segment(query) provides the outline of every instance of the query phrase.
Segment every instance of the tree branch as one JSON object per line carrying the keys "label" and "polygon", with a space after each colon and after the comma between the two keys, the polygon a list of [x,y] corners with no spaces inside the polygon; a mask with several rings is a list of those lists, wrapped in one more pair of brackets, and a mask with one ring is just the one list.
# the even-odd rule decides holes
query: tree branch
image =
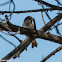
{"label": "tree branch", "polygon": [[60,14],[58,15],[49,22],[43,26],[40,30],[40,31],[44,31],[45,32],[51,28],[54,24],[62,18],[62,14]]}
{"label": "tree branch", "polygon": [[62,46],[59,47],[55,50],[52,52],[41,61],[42,62],[44,62],[48,59],[53,55],[55,55],[55,53],[56,53],[62,49]]}
{"label": "tree branch", "polygon": [[61,7],[54,5],[51,4],[41,0],[35,0],[33,1],[37,1],[37,2],[45,5],[52,8],[53,10],[54,8],[57,9],[61,10],[62,8],[62,7]]}
{"label": "tree branch", "polygon": [[45,9],[38,9],[32,10],[20,11],[0,11],[0,13],[4,13],[2,14],[7,13],[25,13],[32,12],[36,12],[43,11],[41,12],[46,11],[57,10],[62,10],[62,8],[57,9],[59,8],[47,8]]}
{"label": "tree branch", "polygon": [[[18,28],[20,28],[20,32],[21,34],[24,34],[31,37],[34,37],[34,40],[35,38],[41,38],[46,40],[49,40],[56,43],[62,44],[62,37],[60,37],[52,34],[44,33],[42,28],[42,31],[39,31],[39,30],[36,31],[36,30],[33,29],[28,29],[28,28],[19,27],[19,26],[14,25],[9,22],[8,22],[8,26],[12,30],[12,32],[17,32],[18,31]],[[49,25],[49,28],[44,31],[48,30],[53,24],[52,24],[53,22],[56,21],[55,24],[57,21],[56,20],[57,20],[57,17],[60,17],[61,19],[62,15],[61,14],[54,18],[54,21],[51,21],[49,23],[51,23],[51,25]],[[25,43],[23,43],[23,45],[21,44],[23,48],[23,49],[22,48],[20,48],[20,53],[22,50],[27,49],[24,47],[24,45],[28,46],[28,44],[27,43],[29,43],[30,44],[31,41],[28,42],[26,41]],[[3,27],[3,25],[0,24],[1,25],[0,28],[2,28],[8,31],[5,27]],[[17,53],[19,50],[12,54],[11,58],[14,54]],[[60,19],[58,19],[58,22]],[[46,24],[45,26],[47,26]],[[4,24],[4,23],[1,23]],[[45,28],[45,27],[42,27]],[[30,39],[33,40],[33,39]],[[28,33],[28,32],[30,32]],[[61,16],[60,15],[61,15]],[[51,23],[52,22],[52,23]],[[9,54],[8,55],[9,55]]]}
{"label": "tree branch", "polygon": [[[18,52],[18,50],[20,50],[21,49],[23,51],[24,49],[26,49],[26,46],[28,44],[28,46],[32,40],[32,39],[27,39],[28,42],[25,41],[25,42],[22,42],[22,44],[19,45],[18,47],[17,47],[3,58],[2,58],[2,60],[9,60],[15,53]],[[28,43],[26,44],[26,43]],[[26,45],[25,45],[26,44]]]}

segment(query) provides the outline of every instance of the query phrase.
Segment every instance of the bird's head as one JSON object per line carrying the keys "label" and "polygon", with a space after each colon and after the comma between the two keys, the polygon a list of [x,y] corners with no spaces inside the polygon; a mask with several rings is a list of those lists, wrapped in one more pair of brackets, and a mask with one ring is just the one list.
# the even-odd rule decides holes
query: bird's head
{"label": "bird's head", "polygon": [[33,18],[31,16],[27,16],[24,20],[25,23],[32,23]]}

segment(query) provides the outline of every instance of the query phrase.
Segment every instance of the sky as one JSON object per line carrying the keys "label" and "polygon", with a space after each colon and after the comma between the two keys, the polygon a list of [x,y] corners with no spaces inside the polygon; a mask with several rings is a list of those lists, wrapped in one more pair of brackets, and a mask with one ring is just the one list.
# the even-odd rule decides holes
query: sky
{"label": "sky", "polygon": [[[38,47],[36,48],[37,47],[31,48],[31,43],[27,48],[27,52],[25,49],[20,55],[20,57],[15,58],[17,59],[10,58],[12,59],[9,59],[13,61],[7,61],[10,62],[39,62],[49,54],[53,51],[60,46],[62,45],[46,40],[37,38],[36,40],[38,44]],[[23,22],[25,18],[25,17],[29,16],[33,16],[31,17],[35,18],[36,24],[37,31],[38,30],[44,26],[43,20],[42,19],[41,12],[34,12],[36,13],[30,12],[32,13],[27,13],[13,14],[11,19],[10,22],[15,25],[20,26],[22,26]],[[15,6],[15,11],[31,10],[36,9],[41,9],[42,8],[40,4],[39,6],[38,3],[33,0],[14,0]],[[14,46],[13,46],[4,40],[0,37],[0,60],[2,58],[9,53],[14,49]],[[46,62],[62,62],[62,50],[61,50],[47,60]],[[0,32],[0,36],[1,35],[11,42],[15,44],[17,46],[20,44],[18,40],[13,37],[3,33],[8,33],[4,31],[2,32]],[[52,20],[56,15],[57,15],[58,11],[48,11],[49,14]],[[8,11],[9,9],[9,4],[8,4],[4,6],[0,6],[0,11]],[[22,35],[18,34],[16,35],[19,39],[23,40],[27,37],[26,36],[21,34]],[[52,4],[57,5],[57,4],[58,3],[53,0],[49,0],[51,1],[47,0],[48,1],[44,0],[45,1]],[[50,21],[47,17],[43,11],[44,18],[46,23],[48,23]],[[57,34],[55,29],[54,29],[50,31],[51,33],[52,34],[59,35]],[[0,0],[0,4],[7,2],[9,0]],[[0,18],[4,19],[4,15],[0,15]],[[62,29],[61,31],[62,27],[62,26],[59,26],[61,27],[59,28],[61,33]],[[11,11],[13,9],[13,5],[11,5]]]}

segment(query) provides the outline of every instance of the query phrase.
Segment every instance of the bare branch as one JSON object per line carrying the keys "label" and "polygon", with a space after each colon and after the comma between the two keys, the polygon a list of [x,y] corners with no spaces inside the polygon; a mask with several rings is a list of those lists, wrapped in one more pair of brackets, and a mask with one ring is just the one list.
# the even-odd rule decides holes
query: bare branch
{"label": "bare branch", "polygon": [[[33,36],[34,38],[41,38],[46,40],[49,40],[56,43],[62,44],[62,37],[60,37],[52,34],[48,34],[48,33],[41,32],[44,30],[42,29],[42,31],[36,31],[32,29],[24,28],[23,27],[20,27],[20,32],[21,34],[26,34],[27,35],[30,36],[30,37]],[[13,25],[10,22],[8,22],[9,27],[12,29],[12,31],[16,32],[18,30],[19,26]],[[49,25],[51,27],[53,24],[52,24],[53,22],[56,23],[57,17],[60,17],[61,18],[62,16],[58,15],[57,17],[54,18],[54,20],[48,23],[51,23],[51,25]],[[20,48],[20,51],[21,51],[21,48]],[[50,29],[48,28],[47,30]],[[47,25],[45,25],[46,27]],[[45,28],[45,27],[42,27]],[[32,34],[32,35],[29,35]],[[15,30],[15,29],[17,29]],[[28,32],[30,32],[28,33]],[[27,43],[26,44],[27,45]],[[51,22],[52,22],[52,23]],[[24,45],[24,44],[23,44]],[[25,47],[24,47],[25,48]],[[18,52],[18,51],[17,52]]]}
{"label": "bare branch", "polygon": [[0,6],[3,6],[9,3],[11,1],[7,1],[7,2],[0,4]]}
{"label": "bare branch", "polygon": [[0,37],[4,39],[5,41],[9,43],[13,46],[16,47],[14,44],[6,39],[1,35],[0,36]]}
{"label": "bare branch", "polygon": [[15,37],[20,43],[23,41],[21,40],[16,36],[10,33],[9,32],[10,35]]}
{"label": "bare branch", "polygon": [[[49,26],[51,27],[53,24],[50,24],[50,23],[54,23],[54,21],[57,21],[57,16],[49,22],[47,23],[50,24]],[[45,28],[47,26],[47,24],[46,25],[44,25],[44,27],[40,29],[40,31],[44,31],[44,29],[46,29],[46,31],[45,32],[50,28],[47,28],[47,29]],[[15,56],[14,56],[15,58],[18,57],[20,54],[21,53],[21,49],[19,50],[19,52],[16,53]],[[59,15],[58,15],[59,16]],[[60,18],[61,19],[61,18]],[[56,23],[56,22],[55,22]],[[51,36],[50,36],[51,37]],[[26,38],[27,39],[27,38]],[[27,41],[27,40],[26,40]]]}
{"label": "bare branch", "polygon": [[62,7],[61,7],[54,5],[53,5],[42,0],[35,0],[33,1],[37,1],[37,2],[45,5],[52,8],[53,11],[54,8],[57,9],[61,10],[62,8]]}
{"label": "bare branch", "polygon": [[44,24],[46,24],[45,19],[44,21],[43,13],[41,13]]}
{"label": "bare branch", "polygon": [[45,25],[40,29],[40,31],[44,31],[45,33],[49,28],[50,30],[50,26],[51,27],[58,21],[62,18],[62,14],[60,14],[58,15]]}
{"label": "bare branch", "polygon": [[[19,51],[19,54],[23,52],[21,51],[24,51],[31,42],[31,41],[35,39],[31,39],[29,40],[28,38],[28,41],[26,41],[18,46],[18,47],[11,52],[2,59],[2,60],[6,59],[10,59],[13,55]],[[48,39],[51,41],[58,43],[61,43],[62,45],[62,37],[57,36],[52,34],[44,33],[42,33],[40,32],[37,38],[39,37],[43,37],[42,38],[47,40]],[[16,57],[19,55],[15,56]],[[31,34],[32,34],[32,33],[31,32]],[[33,35],[34,35],[34,34],[33,33]],[[19,48],[20,48],[20,49],[19,50]],[[17,51],[17,49],[18,49],[18,50]]]}
{"label": "bare branch", "polygon": [[[23,27],[20,27],[20,32],[21,34],[26,34],[27,36],[34,37],[34,40],[35,38],[41,38],[46,40],[49,40],[56,43],[62,44],[62,37],[60,37],[52,34],[44,33],[42,28],[42,31],[38,31],[38,30],[36,31],[34,29],[23,28]],[[60,14],[54,18],[53,21],[49,22],[50,24],[49,25],[44,25],[48,27],[45,31],[49,29],[52,26],[58,21],[62,18],[62,14]],[[19,26],[13,25],[13,24],[11,24],[9,21],[7,22],[8,26],[12,30],[12,32],[17,32],[19,27]],[[27,44],[28,42],[27,43],[23,43],[23,46],[20,48],[20,52],[24,51],[24,49],[26,49],[26,47],[28,46],[28,44]],[[6,29],[5,30],[9,31],[3,25],[0,26],[0,28]],[[12,54],[9,58],[11,58],[12,56],[19,51],[19,50]],[[4,59],[9,56],[8,55]],[[31,41],[29,42],[29,45]],[[9,54],[10,55],[12,52]],[[33,39],[31,39],[32,41]],[[24,45],[26,45],[25,47]],[[45,27],[42,27],[45,28]],[[59,18],[61,18],[59,19]],[[31,35],[31,34],[33,34]],[[57,20],[58,19],[58,20]],[[57,20],[57,21],[56,20]],[[3,24],[3,23],[2,24]],[[29,32],[29,33],[28,32]],[[22,47],[23,47],[23,48]],[[13,51],[14,52],[14,51]]]}
{"label": "bare branch", "polygon": [[[32,39],[27,39],[28,40],[28,42],[25,41],[25,42],[22,42],[22,44],[19,45],[18,47],[15,48],[13,51],[10,52],[8,55],[6,55],[4,58],[2,58],[2,60],[6,60],[7,59],[9,60],[15,53],[18,52],[18,50],[20,50],[21,47],[21,50],[23,51],[24,49],[26,49],[27,46],[26,46],[28,44],[29,45],[31,43]],[[26,43],[28,43],[26,44]],[[26,45],[25,45],[26,44]]]}
{"label": "bare branch", "polygon": [[42,62],[44,62],[48,59],[53,55],[55,55],[55,53],[56,53],[62,49],[62,46],[59,47],[55,50],[52,52],[41,61]]}
{"label": "bare branch", "polygon": [[62,8],[57,9],[59,8],[47,8],[45,9],[38,9],[32,10],[20,11],[0,11],[0,13],[4,13],[2,14],[7,13],[25,13],[32,12],[36,12],[43,11],[41,12],[46,11],[58,10],[62,10]]}

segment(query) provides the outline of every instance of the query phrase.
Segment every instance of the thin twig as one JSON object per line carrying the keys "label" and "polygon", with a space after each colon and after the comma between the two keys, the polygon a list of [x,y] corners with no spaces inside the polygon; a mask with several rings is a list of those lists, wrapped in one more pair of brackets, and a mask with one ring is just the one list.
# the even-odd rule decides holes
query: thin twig
{"label": "thin twig", "polygon": [[23,41],[19,39],[19,38],[12,34],[8,32],[11,36],[13,36],[18,40],[19,40],[20,43]]}
{"label": "thin twig", "polygon": [[49,56],[47,56],[40,62],[44,62],[53,55],[55,55],[55,53],[56,53],[62,49],[62,46],[59,47],[48,55]]}
{"label": "thin twig", "polygon": [[41,13],[44,24],[46,24],[46,22],[44,20],[43,13]]}
{"label": "thin twig", "polygon": [[11,42],[6,39],[1,35],[0,36],[0,37],[4,39],[4,40],[12,45],[16,48],[16,46]]}
{"label": "thin twig", "polygon": [[0,13],[4,13],[2,14],[7,13],[23,13],[32,12],[36,12],[43,11],[41,12],[46,11],[58,10],[62,10],[62,9],[58,8],[60,9],[56,8],[55,10],[55,8],[51,9],[52,8],[48,8],[44,9],[38,9],[32,10],[20,11],[0,11]]}

